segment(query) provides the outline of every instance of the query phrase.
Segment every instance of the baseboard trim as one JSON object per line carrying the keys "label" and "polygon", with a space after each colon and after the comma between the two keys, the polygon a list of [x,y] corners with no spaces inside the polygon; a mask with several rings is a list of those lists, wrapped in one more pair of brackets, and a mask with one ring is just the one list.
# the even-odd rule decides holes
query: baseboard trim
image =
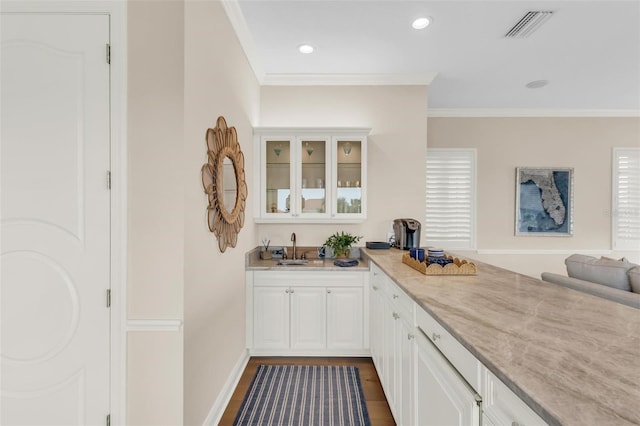
{"label": "baseboard trim", "polygon": [[231,398],[234,391],[237,386],[250,358],[249,352],[245,349],[236,363],[228,377],[221,391],[216,399],[205,420],[202,426],[213,426],[218,425]]}
{"label": "baseboard trim", "polygon": [[321,350],[304,350],[282,349],[277,350],[271,349],[250,349],[250,356],[281,357],[371,357],[371,352],[367,347],[366,349],[350,350],[329,350],[325,349]]}
{"label": "baseboard trim", "polygon": [[585,250],[581,249],[479,249],[475,252],[480,255],[570,255],[576,253],[588,255],[604,255],[613,253],[611,249],[607,248],[608,249],[589,249]]}

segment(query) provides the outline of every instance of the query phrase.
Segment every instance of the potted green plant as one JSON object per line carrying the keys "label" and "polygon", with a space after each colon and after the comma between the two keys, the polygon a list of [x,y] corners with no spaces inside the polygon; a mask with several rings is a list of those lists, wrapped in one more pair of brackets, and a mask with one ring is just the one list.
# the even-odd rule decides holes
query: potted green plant
{"label": "potted green plant", "polygon": [[349,233],[342,232],[333,234],[325,240],[324,246],[332,249],[334,257],[348,257],[351,246],[359,241],[363,236],[355,236]]}

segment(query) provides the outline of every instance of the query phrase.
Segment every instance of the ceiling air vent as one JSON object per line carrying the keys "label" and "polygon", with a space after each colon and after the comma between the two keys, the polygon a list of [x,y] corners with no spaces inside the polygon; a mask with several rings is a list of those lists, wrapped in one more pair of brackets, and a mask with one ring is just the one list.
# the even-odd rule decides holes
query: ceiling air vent
{"label": "ceiling air vent", "polygon": [[545,22],[550,18],[553,13],[552,11],[528,11],[505,35],[506,38],[525,38],[529,36],[541,26]]}

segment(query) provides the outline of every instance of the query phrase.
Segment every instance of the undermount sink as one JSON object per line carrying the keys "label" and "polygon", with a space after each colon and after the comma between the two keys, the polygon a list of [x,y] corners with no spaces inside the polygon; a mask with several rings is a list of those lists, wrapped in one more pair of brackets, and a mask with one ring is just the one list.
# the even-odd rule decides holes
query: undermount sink
{"label": "undermount sink", "polygon": [[298,259],[284,259],[278,261],[278,265],[304,265],[308,264],[308,260]]}

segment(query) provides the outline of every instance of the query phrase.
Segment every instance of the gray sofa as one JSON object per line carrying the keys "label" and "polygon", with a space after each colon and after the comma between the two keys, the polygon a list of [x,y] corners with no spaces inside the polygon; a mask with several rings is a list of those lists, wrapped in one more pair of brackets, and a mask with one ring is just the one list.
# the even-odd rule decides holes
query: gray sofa
{"label": "gray sofa", "polygon": [[547,272],[541,273],[542,280],[577,290],[640,309],[640,266],[629,262],[624,259],[618,260],[606,258],[599,258],[577,254],[573,254],[565,260],[568,276]]}

